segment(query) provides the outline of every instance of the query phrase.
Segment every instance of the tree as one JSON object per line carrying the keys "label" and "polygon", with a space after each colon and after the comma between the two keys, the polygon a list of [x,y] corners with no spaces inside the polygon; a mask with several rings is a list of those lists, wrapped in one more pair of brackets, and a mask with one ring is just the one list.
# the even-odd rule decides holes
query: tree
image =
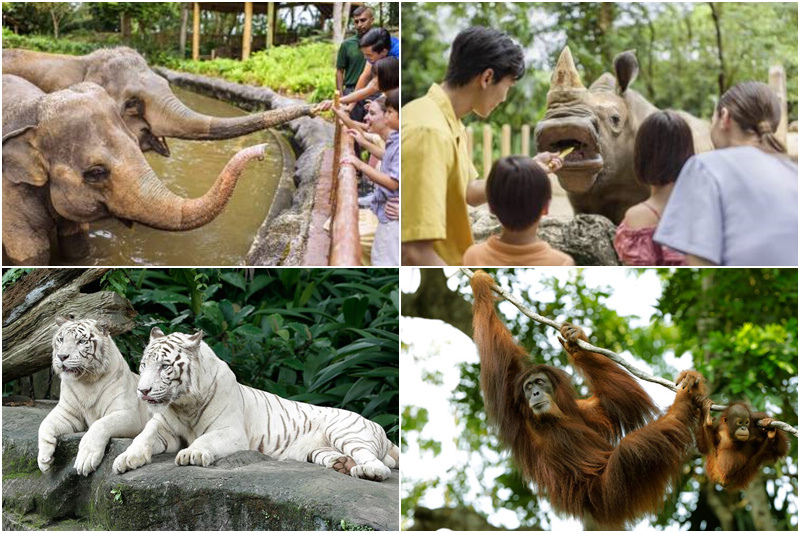
{"label": "tree", "polygon": [[42,12],[48,13],[51,19],[54,37],[57,41],[59,38],[59,29],[63,21],[74,12],[74,8],[72,4],[68,2],[43,2],[35,4],[36,8]]}
{"label": "tree", "polygon": [[333,43],[338,48],[341,44],[346,33],[349,17],[351,2],[335,2],[333,5]]}

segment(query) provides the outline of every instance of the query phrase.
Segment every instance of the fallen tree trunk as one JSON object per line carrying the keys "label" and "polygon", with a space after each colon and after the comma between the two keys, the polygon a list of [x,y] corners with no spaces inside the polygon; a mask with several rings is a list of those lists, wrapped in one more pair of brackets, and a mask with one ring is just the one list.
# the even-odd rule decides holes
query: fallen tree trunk
{"label": "fallen tree trunk", "polygon": [[93,287],[109,269],[38,269],[29,273],[8,289],[3,295],[2,364],[2,382],[6,383],[50,366],[52,337],[57,328],[55,321],[56,315],[79,319],[90,318],[95,319],[103,317],[108,321],[112,336],[133,330],[136,313],[128,300],[116,293]]}

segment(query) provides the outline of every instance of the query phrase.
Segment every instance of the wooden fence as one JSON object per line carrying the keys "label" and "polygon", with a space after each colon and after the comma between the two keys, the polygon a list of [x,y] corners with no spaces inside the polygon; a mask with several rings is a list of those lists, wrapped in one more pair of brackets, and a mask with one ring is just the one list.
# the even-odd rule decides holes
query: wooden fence
{"label": "wooden fence", "polygon": [[[778,65],[769,68],[769,84],[778,96],[781,103],[782,118],[776,133],[777,138],[786,146],[789,154],[796,158],[798,153],[797,140],[797,135],[787,134],[787,122],[788,118],[787,101],[786,74],[783,66]],[[482,151],[482,164],[481,173],[484,178],[487,178],[493,164],[494,142],[495,133],[491,125],[485,124],[481,127],[475,128],[471,126],[467,128],[467,135],[468,149],[473,161],[475,157],[475,129],[480,130],[482,139],[481,145]],[[512,143],[512,129],[510,125],[505,124],[500,127],[499,144],[500,157],[512,155],[512,145],[520,145],[520,150],[515,154],[530,156],[531,131],[535,125],[523,125],[517,134],[522,138],[516,143]]]}
{"label": "wooden fence", "polygon": [[[341,159],[346,156],[354,156],[354,143],[352,137],[344,133],[339,121],[337,119],[334,136],[334,156],[331,193],[332,216],[331,227],[331,240],[329,258],[329,266],[361,266],[361,248],[359,232],[358,199],[358,180],[355,168],[351,165],[340,165]],[[335,94],[335,106],[339,105],[339,95],[338,90]]]}

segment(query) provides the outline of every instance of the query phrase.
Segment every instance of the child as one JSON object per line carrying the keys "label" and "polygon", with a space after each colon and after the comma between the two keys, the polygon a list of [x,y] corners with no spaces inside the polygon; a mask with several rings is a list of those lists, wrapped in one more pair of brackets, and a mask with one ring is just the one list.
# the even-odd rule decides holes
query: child
{"label": "child", "polygon": [[[380,171],[354,157],[347,157],[342,160],[342,164],[351,164],[365,176],[376,184],[375,190],[370,207],[377,217],[379,223],[376,232],[371,254],[371,261],[373,266],[399,266],[399,220],[391,220],[386,213],[386,204],[390,199],[399,197],[399,90],[395,89],[386,92],[385,96],[374,101],[369,107],[369,127],[371,132],[379,135],[387,142],[381,156],[382,162]],[[368,145],[364,146],[375,155]]]}
{"label": "child", "polygon": [[649,186],[651,193],[647,200],[628,209],[616,232],[614,246],[621,261],[628,266],[686,266],[686,259],[684,255],[653,241],[653,237],[676,182],[683,166],[694,153],[693,135],[688,124],[677,112],[667,110],[653,113],[644,120],[637,133],[634,145],[634,173],[638,181]]}
{"label": "child", "polygon": [[[552,193],[547,169],[533,158],[521,156],[503,157],[494,164],[486,183],[486,195],[491,212],[497,217],[502,225],[500,236],[493,235],[483,244],[474,244],[465,251],[463,265],[488,266],[571,266],[575,263],[570,256],[554,249],[546,242],[537,237],[540,218],[547,214]],[[561,161],[554,157],[553,163],[558,165]]]}

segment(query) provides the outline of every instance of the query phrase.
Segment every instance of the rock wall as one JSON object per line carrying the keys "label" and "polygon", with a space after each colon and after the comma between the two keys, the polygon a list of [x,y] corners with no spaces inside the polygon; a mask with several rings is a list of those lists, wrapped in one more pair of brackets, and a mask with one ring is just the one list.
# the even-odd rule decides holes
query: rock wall
{"label": "rock wall", "polygon": [[123,475],[114,474],[111,469],[114,459],[129,446],[131,439],[112,439],[98,470],[87,477],[78,476],[73,465],[82,433],[67,435],[59,439],[53,467],[43,474],[39,471],[36,460],[38,427],[55,402],[40,401],[33,407],[2,407],[3,491],[3,529],[152,530],[395,530],[399,530],[399,477],[396,469],[389,479],[379,483],[352,478],[312,464],[293,461],[279,462],[254,451],[241,452],[220,460],[210,467],[175,466],[173,453],[157,455],[151,464]]}
{"label": "rock wall", "polygon": [[[293,173],[285,174],[286,178],[282,178],[272,209],[260,229],[246,259],[247,265],[272,265],[295,266],[302,265],[314,201],[314,193],[324,150],[332,146],[334,126],[318,118],[303,117],[286,123],[286,127],[292,134],[291,140],[299,153]],[[306,103],[301,100],[284,97],[267,88],[242,85],[218,79],[173,71],[162,67],[152,69],[175,85],[228,102],[250,111],[279,108]]]}

